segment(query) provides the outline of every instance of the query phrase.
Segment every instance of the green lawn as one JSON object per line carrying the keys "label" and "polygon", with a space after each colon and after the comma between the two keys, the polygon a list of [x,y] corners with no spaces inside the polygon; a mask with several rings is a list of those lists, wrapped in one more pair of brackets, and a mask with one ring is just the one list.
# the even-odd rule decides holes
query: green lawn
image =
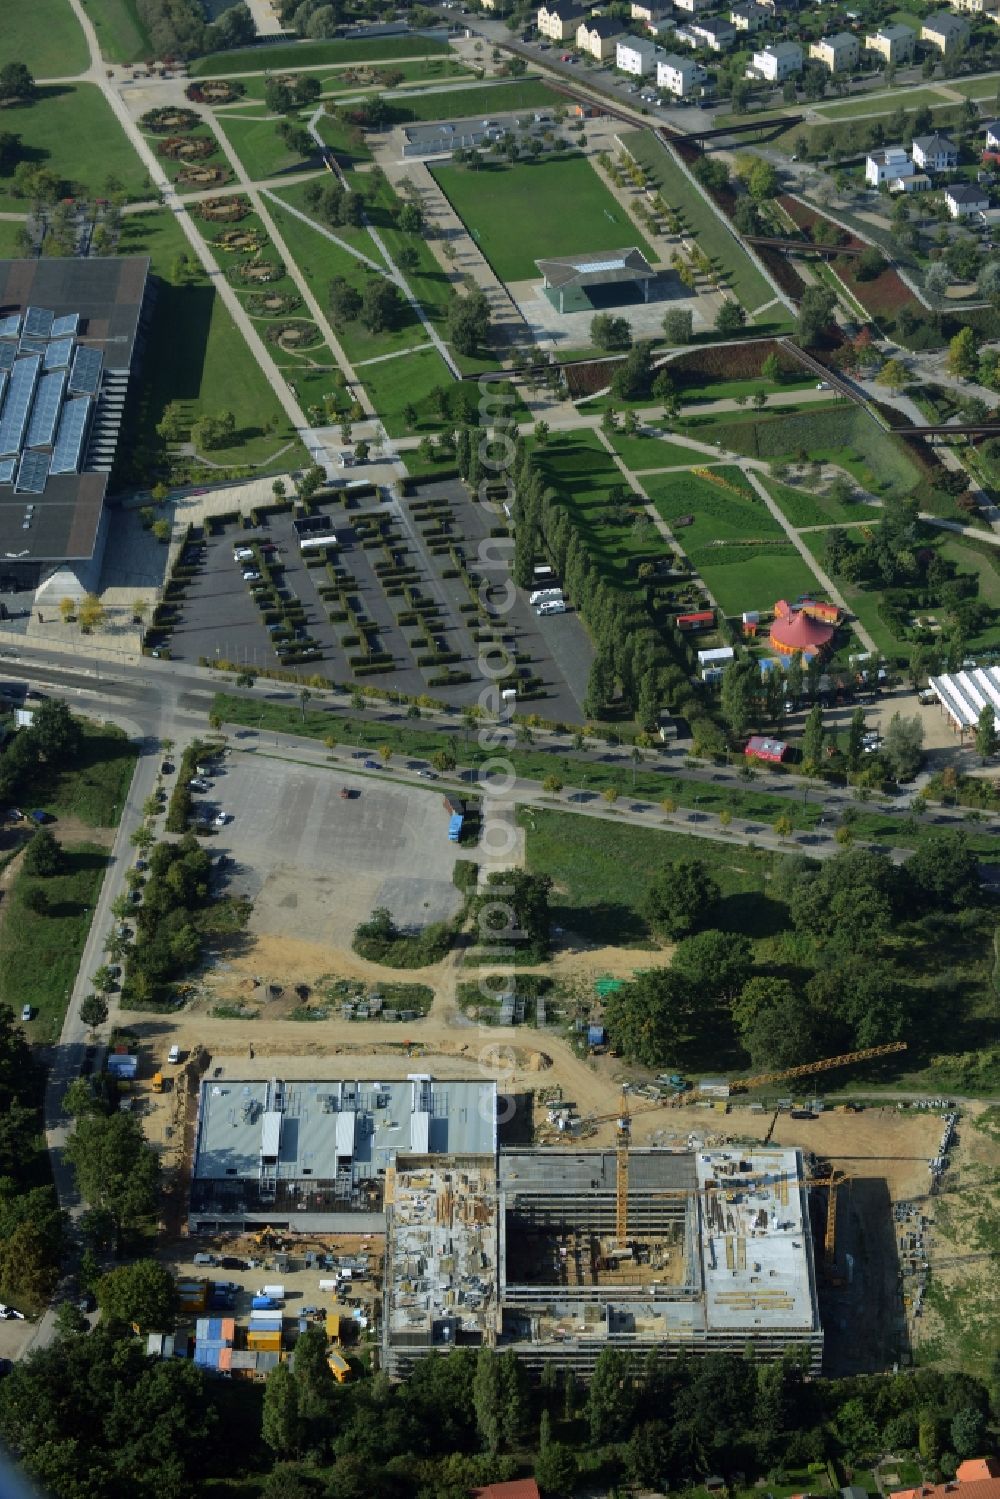
{"label": "green lawn", "polygon": [[136,0],[86,0],[88,14],[96,30],[102,55],[111,62],[130,63],[148,59],[154,55],[154,48],[147,29],[139,15]]}
{"label": "green lawn", "polygon": [[17,222],[6,220],[0,220],[0,258],[18,258],[20,252],[17,243],[17,237],[22,226]]}
{"label": "green lawn", "polygon": [[362,135],[347,124],[329,115],[323,114],[317,122],[317,129],[322,139],[336,154],[343,166],[347,167],[357,162],[372,160],[372,154]]}
{"label": "green lawn", "polygon": [[977,100],[994,99],[1000,89],[1000,73],[995,73],[963,82],[949,82],[948,88],[967,98],[972,98]]}
{"label": "green lawn", "polygon": [[635,245],[653,263],[657,258],[626,214],[603,185],[586,157],[542,158],[536,163],[490,164],[477,170],[449,165],[431,168],[434,176],[501,281],[539,280],[535,259]]}
{"label": "green lawn", "polygon": [[620,432],[608,435],[615,451],[633,472],[638,473],[648,470],[679,465],[698,467],[708,460],[696,450],[673,443],[664,437],[658,437],[652,433],[630,436]]}
{"label": "green lawn", "polygon": [[243,73],[303,68],[361,62],[392,61],[403,58],[420,58],[449,52],[449,44],[443,40],[414,36],[394,36],[356,40],[279,43],[212,54],[192,61],[190,72],[195,77],[220,77]]}
{"label": "green lawn", "polygon": [[880,513],[863,502],[857,502],[844,504],[829,496],[810,493],[770,479],[764,479],[765,486],[787,519],[797,528],[820,525],[841,524],[852,524],[877,521]]}
{"label": "green lawn", "polygon": [[273,120],[245,119],[230,114],[216,116],[216,128],[225,135],[251,179],[256,181],[298,170],[303,170],[317,161],[316,157],[304,158],[297,153],[289,150],[278,133],[278,122]]}
{"label": "green lawn", "polygon": [[[377,274],[316,230],[272,203],[270,208],[277,226],[300,270],[323,307],[327,304],[329,283],[335,277],[343,277],[362,294],[367,283]],[[404,302],[398,328],[376,334],[371,333],[359,319],[334,330],[351,362],[375,357],[426,342],[426,333],[409,304]],[[373,244],[371,258],[377,258]]]}
{"label": "green lawn", "polygon": [[[394,61],[390,64],[393,72],[403,73],[403,81],[400,87],[407,88],[417,87],[424,84],[433,85],[455,80],[470,79],[474,76],[470,71],[462,67],[457,58],[435,56],[424,59]],[[350,82],[344,77],[350,68],[342,68],[320,79],[323,96],[370,92],[370,85],[359,83],[352,72]],[[263,76],[246,76],[244,100],[263,102],[265,96],[266,80]]]}
{"label": "green lawn", "polygon": [[[700,248],[723,272],[727,286],[749,312],[770,301],[776,296],[773,289],[697,187],[691,182],[674,159],[649,131],[625,132],[621,136],[622,144],[637,161],[646,168],[652,182],[681,217],[692,237],[696,238]],[[762,315],[762,322],[787,324],[790,316],[781,304]]]}
{"label": "green lawn", "polygon": [[[674,535],[724,613],[731,616],[747,610],[771,608],[777,599],[816,591],[816,578],[759,499],[748,490],[744,497],[694,474],[677,474],[648,479],[645,487],[660,514],[671,525],[679,516],[694,515],[693,525],[676,528]],[[724,468],[711,471],[746,487],[737,469]]]}
{"label": "green lawn", "polygon": [[67,0],[10,0],[3,10],[3,52],[5,59],[15,59],[26,64],[35,78],[67,77],[83,72],[89,65],[89,56],[84,35]]}
{"label": "green lawn", "polygon": [[766,877],[773,862],[769,853],[689,837],[673,832],[624,826],[571,813],[524,808],[518,820],[526,830],[527,867],[531,872],[549,875],[555,885],[550,900],[554,923],[585,933],[589,940],[616,945],[638,944],[653,947],[650,931],[640,910],[653,875],[681,858],[702,860],[721,887],[725,929],[757,932],[760,916],[769,905],[764,896]]}
{"label": "green lawn", "polygon": [[[47,166],[63,178],[74,196],[100,196],[110,175],[118,178],[130,198],[140,198],[150,194],[145,171],[106,101],[95,84],[86,83],[43,87],[35,104],[5,111],[2,126],[20,136],[35,163]],[[0,187],[0,209],[23,211],[24,203],[12,197],[6,184]]]}
{"label": "green lawn", "polygon": [[[879,650],[888,658],[909,657],[910,647],[908,643],[897,638],[878,613],[879,592],[863,589],[838,577],[836,583],[848,606],[871,636]],[[802,538],[811,553],[822,565],[826,541],[826,532],[806,532]]]}
{"label": "green lawn", "polygon": [[[368,258],[378,264],[383,264],[383,258],[373,241],[367,228],[347,225],[329,226],[337,238],[356,248]],[[304,181],[280,185],[269,186],[268,193],[299,210],[315,221],[313,212],[306,203],[305,195],[310,183]],[[273,211],[273,199],[269,196],[266,200],[269,210]],[[352,186],[362,179],[355,178]]]}
{"label": "green lawn", "polygon": [[921,477],[901,442],[883,431],[865,411],[844,402],[833,402],[795,412],[767,413],[757,416],[742,416],[691,423],[690,435],[721,443],[725,448],[751,457],[783,460],[802,456],[843,466],[867,491],[883,495],[910,493]]}
{"label": "green lawn", "polygon": [[900,90],[870,98],[860,98],[839,103],[821,104],[814,106],[816,113],[826,119],[832,120],[891,113],[900,108],[915,109],[926,106],[930,108],[951,102],[933,87]]}
{"label": "green lawn", "polygon": [[[975,547],[965,545],[959,540],[942,540],[938,549],[941,555],[955,563],[961,572],[976,574],[979,580],[978,597],[993,610],[1000,611],[1000,576],[982,551]],[[973,650],[996,648],[1000,641],[1000,618],[978,635],[968,640],[967,644]]]}
{"label": "green lawn", "polygon": [[496,113],[550,107],[565,101],[540,78],[526,79],[430,93],[423,96],[403,98],[394,94],[385,95],[392,123],[400,123],[486,117]]}
{"label": "green lawn", "polygon": [[110,827],[117,824],[134,772],[137,756],[136,751],[122,731],[84,722],[80,755],[72,770],[65,772],[49,785],[43,782],[32,792],[32,805],[42,808],[57,820],[61,817],[74,817],[92,827]]}
{"label": "green lawn", "polygon": [[213,451],[212,460],[222,464],[267,464],[290,440],[294,445],[277,464],[281,468],[296,467],[304,453],[264,375],[214,289],[198,276],[188,285],[174,285],[171,271],[180,252],[193,259],[188,242],[169,211],[159,210],[125,218],[129,253],[147,249],[154,259],[154,268],[162,278],[147,349],[146,373],[133,419],[132,448],[156,450],[161,446],[154,429],[168,403],[175,400],[193,417],[226,409],[233,410],[239,436],[233,449]]}
{"label": "green lawn", "polygon": [[[75,981],[107,861],[106,850],[84,842],[65,846],[66,872],[44,879],[30,878],[20,871],[4,904],[5,908],[0,931],[0,985],[5,1001],[19,1016],[24,1004],[30,1004],[36,1015],[26,1028],[32,1041],[50,1043],[58,1039],[69,994]],[[43,887],[50,904],[44,915],[30,910],[24,901],[29,889]]]}
{"label": "green lawn", "polygon": [[427,397],[437,387],[454,385],[453,378],[437,351],[432,348],[425,348],[382,363],[363,368],[357,372],[390,436],[404,436],[410,431],[401,413],[409,402],[419,410],[426,409]]}

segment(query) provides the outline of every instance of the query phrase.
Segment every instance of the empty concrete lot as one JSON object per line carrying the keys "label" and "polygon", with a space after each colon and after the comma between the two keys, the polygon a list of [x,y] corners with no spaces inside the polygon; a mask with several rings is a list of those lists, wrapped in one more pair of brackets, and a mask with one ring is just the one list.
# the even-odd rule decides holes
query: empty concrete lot
{"label": "empty concrete lot", "polygon": [[[452,916],[461,904],[451,876],[459,848],[447,840],[448,820],[440,792],[396,785],[376,775],[351,775],[265,757],[260,751],[243,751],[227,756],[224,771],[201,800],[230,814],[233,820],[219,831],[216,847],[235,861],[230,891],[250,897],[255,905],[250,931],[348,947],[355,927],[377,906],[387,906],[400,927],[412,929]],[[346,800],[339,794],[345,785],[353,794]]]}

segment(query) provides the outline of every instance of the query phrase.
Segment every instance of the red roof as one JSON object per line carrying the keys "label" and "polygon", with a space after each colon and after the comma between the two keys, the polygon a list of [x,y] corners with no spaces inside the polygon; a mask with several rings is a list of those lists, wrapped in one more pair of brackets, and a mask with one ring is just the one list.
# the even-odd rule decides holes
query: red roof
{"label": "red roof", "polygon": [[537,1483],[533,1478],[497,1483],[483,1488],[479,1488],[472,1491],[476,1499],[540,1499],[540,1494]]}
{"label": "red roof", "polygon": [[929,1485],[911,1489],[894,1491],[890,1499],[953,1499],[956,1494],[962,1499],[1000,1499],[1000,1462],[992,1458],[966,1460],[956,1469],[956,1481],[949,1484]]}
{"label": "red roof", "polygon": [[802,611],[789,610],[787,614],[778,613],[769,631],[772,643],[787,650],[804,651],[816,651],[826,646],[834,635],[834,628],[820,622]]}
{"label": "red roof", "polygon": [[1000,1461],[994,1458],[980,1458],[966,1460],[957,1466],[956,1478],[959,1483],[963,1483],[1000,1477]]}

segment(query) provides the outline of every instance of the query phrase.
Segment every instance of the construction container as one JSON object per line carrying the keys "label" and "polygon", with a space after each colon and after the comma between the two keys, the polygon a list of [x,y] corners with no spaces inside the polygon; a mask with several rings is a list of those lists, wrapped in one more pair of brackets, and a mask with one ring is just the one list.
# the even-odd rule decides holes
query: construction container
{"label": "construction container", "polygon": [[261,1309],[273,1309],[275,1304],[271,1297],[262,1295],[257,1295],[252,1298],[251,1306],[252,1310]]}
{"label": "construction container", "polygon": [[256,1377],[265,1378],[268,1373],[281,1362],[280,1351],[263,1351],[258,1353],[256,1365]]}
{"label": "construction container", "polygon": [[250,1323],[250,1328],[261,1330],[281,1330],[283,1323],[282,1315],[273,1311],[251,1312]]}
{"label": "construction container", "polygon": [[160,1072],[156,1072],[153,1076],[151,1085],[153,1093],[162,1093],[163,1089],[163,1077]]}
{"label": "construction container", "polygon": [[339,1311],[328,1311],[326,1315],[325,1324],[326,1335],[329,1340],[333,1342],[340,1342],[341,1315]]}
{"label": "construction container", "polygon": [[219,1350],[219,1362],[218,1367],[221,1373],[227,1373],[231,1372],[231,1363],[233,1352],[232,1346],[225,1346]]}
{"label": "construction container", "polygon": [[195,1346],[194,1363],[199,1366],[211,1370],[218,1371],[220,1363],[221,1348],[199,1343]]}
{"label": "construction container", "polygon": [[253,1350],[249,1349],[245,1350],[233,1349],[230,1353],[230,1370],[234,1375],[238,1373],[250,1374],[256,1371],[258,1354]]}
{"label": "construction container", "polygon": [[249,1348],[259,1352],[280,1352],[282,1340],[282,1332],[256,1332],[252,1330],[247,1334],[247,1344]]}
{"label": "construction container", "polygon": [[342,1354],[333,1349],[329,1349],[327,1355],[328,1366],[338,1383],[344,1383],[350,1378],[351,1370],[349,1364]]}

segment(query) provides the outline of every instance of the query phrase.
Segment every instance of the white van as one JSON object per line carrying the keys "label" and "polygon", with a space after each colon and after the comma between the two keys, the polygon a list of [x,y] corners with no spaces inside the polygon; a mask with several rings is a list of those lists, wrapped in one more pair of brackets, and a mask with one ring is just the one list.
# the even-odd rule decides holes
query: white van
{"label": "white van", "polygon": [[561,602],[564,598],[562,588],[547,588],[533,591],[529,596],[529,602],[533,607],[549,602]]}
{"label": "white van", "polygon": [[169,1064],[176,1064],[180,1062],[181,1051],[179,1045],[175,1044],[170,1047],[167,1060]]}
{"label": "white van", "polygon": [[265,1285],[257,1294],[261,1296],[265,1296],[279,1302],[284,1301],[285,1291],[283,1284],[273,1284],[271,1285]]}
{"label": "white van", "polygon": [[566,605],[563,600],[544,602],[538,608],[537,613],[541,616],[547,616],[557,614],[561,614],[566,612]]}

